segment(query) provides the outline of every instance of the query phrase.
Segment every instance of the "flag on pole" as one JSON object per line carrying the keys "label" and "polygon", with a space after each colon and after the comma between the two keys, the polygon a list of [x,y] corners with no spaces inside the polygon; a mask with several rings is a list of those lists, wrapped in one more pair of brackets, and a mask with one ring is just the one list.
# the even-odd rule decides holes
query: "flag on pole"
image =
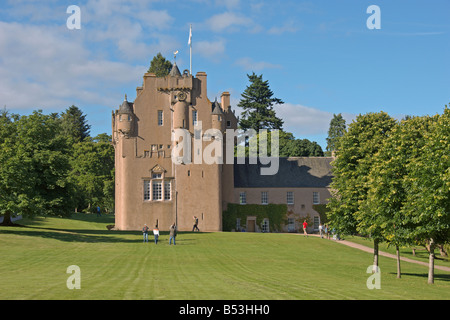
{"label": "flag on pole", "polygon": [[189,38],[188,43],[189,47],[190,46],[192,42],[191,43],[192,39],[192,23],[190,26]]}
{"label": "flag on pole", "polygon": [[190,28],[188,44],[190,47],[190,68],[189,70],[191,75],[192,73],[192,24],[190,24]]}

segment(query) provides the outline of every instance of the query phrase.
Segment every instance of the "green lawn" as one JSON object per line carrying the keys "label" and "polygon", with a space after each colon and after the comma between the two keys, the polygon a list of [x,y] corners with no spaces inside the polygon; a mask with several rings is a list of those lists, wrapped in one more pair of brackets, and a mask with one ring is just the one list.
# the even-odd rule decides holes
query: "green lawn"
{"label": "green lawn", "polygon": [[[286,234],[230,233],[179,233],[176,246],[168,246],[168,233],[162,233],[160,244],[142,243],[142,233],[136,232],[108,231],[105,226],[113,223],[113,217],[77,214],[71,219],[37,217],[32,220],[18,221],[26,227],[0,227],[0,299],[202,299],[206,300],[257,299],[450,299],[450,273],[435,269],[435,285],[427,285],[427,267],[402,262],[403,279],[396,279],[396,260],[380,257],[381,290],[369,290],[366,286],[367,275],[366,270],[372,261],[372,255],[331,241],[314,237],[305,238],[301,235]],[[66,272],[69,265],[78,265],[81,270],[81,289],[68,290],[66,283],[69,276]]]}

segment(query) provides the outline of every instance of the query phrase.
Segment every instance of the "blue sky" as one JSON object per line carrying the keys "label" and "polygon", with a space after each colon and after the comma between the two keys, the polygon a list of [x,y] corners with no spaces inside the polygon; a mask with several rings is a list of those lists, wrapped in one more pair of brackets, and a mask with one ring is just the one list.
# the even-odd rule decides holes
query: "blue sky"
{"label": "blue sky", "polygon": [[[286,103],[276,107],[277,115],[285,120],[284,128],[296,136],[318,142],[325,149],[328,126],[333,114],[342,113],[349,124],[359,113],[385,111],[394,117],[442,113],[444,106],[450,102],[450,0],[397,0],[287,1],[231,0],[125,1],[99,0],[43,1],[22,0],[18,1],[1,1],[0,16],[0,103],[12,112],[26,114],[38,108],[48,112],[61,112],[74,103],[85,112],[92,127],[91,134],[111,133],[111,111],[118,107],[126,93],[132,101],[153,56],[159,52],[173,61],[173,51],[178,50],[177,63],[181,70],[189,68],[188,26],[193,25],[193,73],[204,71],[208,76],[208,97],[212,101],[224,91],[231,92],[233,107],[237,105],[240,95],[248,84],[247,74],[254,72],[268,80],[274,94]],[[81,8],[81,29],[69,30],[65,24],[69,15],[66,10],[72,4]],[[381,11],[381,29],[368,29],[366,23],[371,14],[365,11],[371,5],[378,5]]]}

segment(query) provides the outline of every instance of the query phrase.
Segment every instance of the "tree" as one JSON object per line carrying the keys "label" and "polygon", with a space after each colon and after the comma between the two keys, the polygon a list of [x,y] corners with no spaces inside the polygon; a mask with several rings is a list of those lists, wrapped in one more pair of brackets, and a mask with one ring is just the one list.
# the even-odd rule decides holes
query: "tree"
{"label": "tree", "polygon": [[62,215],[67,214],[67,209],[70,205],[70,194],[72,190],[66,179],[69,168],[68,157],[68,148],[66,138],[54,133],[60,132],[60,123],[54,115],[43,115],[41,110],[33,112],[30,116],[6,115],[0,116],[1,127],[0,132],[0,212],[5,215],[3,224],[11,224],[10,217],[14,214],[30,216],[37,214]]}
{"label": "tree", "polygon": [[330,122],[330,126],[328,131],[327,144],[326,150],[330,152],[336,151],[340,148],[338,146],[339,140],[345,133],[346,131],[346,123],[341,113],[337,114],[333,114],[333,118]]}
{"label": "tree", "polygon": [[73,105],[64,111],[61,115],[61,127],[64,135],[65,135],[74,143],[82,141],[89,137],[90,131],[90,126],[87,122],[86,117],[80,109]]}
{"label": "tree", "polygon": [[428,283],[434,283],[434,250],[437,243],[450,243],[450,237],[450,116],[450,110],[447,105],[443,114],[434,116],[428,131],[424,131],[423,146],[415,150],[417,155],[406,165],[407,175],[404,181],[404,188],[408,190],[403,211],[404,226],[407,228],[409,237],[414,240],[429,243],[429,264]]}
{"label": "tree", "polygon": [[367,200],[365,204],[367,212],[373,213],[367,216],[365,223],[368,228],[378,228],[383,239],[387,243],[396,247],[397,255],[397,278],[401,277],[400,259],[399,246],[411,243],[405,223],[403,209],[406,201],[407,191],[404,184],[404,181],[408,174],[406,169],[408,164],[412,161],[421,153],[416,152],[422,149],[424,142],[424,133],[429,130],[430,121],[430,117],[410,117],[401,122],[393,128],[390,134],[383,144],[379,151],[374,157],[373,164],[369,177],[368,183],[369,187]]}
{"label": "tree", "polygon": [[373,158],[378,151],[396,123],[388,114],[382,112],[378,113],[371,113],[363,115],[359,115],[354,122],[350,125],[346,134],[340,139],[339,148],[336,159],[333,163],[333,180],[331,186],[334,195],[327,206],[330,210],[328,216],[331,225],[341,233],[346,234],[359,233],[365,235],[370,235],[374,241],[374,265],[378,267],[378,243],[383,239],[379,228],[371,223],[372,216],[366,205],[367,198],[369,187],[369,174],[374,163]]}
{"label": "tree", "polygon": [[324,156],[321,146],[316,142],[312,142],[307,139],[296,139],[288,141],[283,147],[280,141],[280,156],[289,157],[322,157]]}
{"label": "tree", "polygon": [[147,72],[152,73],[153,73],[158,77],[163,77],[167,76],[170,72],[172,68],[172,63],[169,61],[164,57],[163,57],[161,53],[158,53],[152,60],[150,64],[150,66]]}
{"label": "tree", "polygon": [[77,208],[90,209],[98,206],[112,210],[114,201],[114,149],[110,142],[111,137],[105,134],[101,134],[96,137],[73,145],[73,155],[70,161],[71,169],[69,176],[69,180],[76,187],[76,204]]}
{"label": "tree", "polygon": [[273,93],[270,89],[268,81],[269,80],[263,81],[262,75],[256,75],[253,71],[253,74],[248,76],[250,83],[242,94],[241,99],[238,105],[243,110],[239,124],[241,128],[245,130],[249,129],[253,129],[258,132],[261,129],[276,129],[281,130],[283,125],[283,120],[277,117],[273,108],[273,104],[283,104],[284,102],[280,99],[273,97]]}
{"label": "tree", "polygon": [[[292,133],[281,130],[279,131],[278,152],[278,157],[323,157],[324,154],[320,145],[316,142],[312,142],[307,139],[296,139]],[[249,145],[251,145],[252,139],[256,139],[256,151],[259,152],[260,140],[260,133],[258,133],[253,137],[251,138],[245,148],[245,156],[249,157]],[[266,138],[267,144],[267,156],[272,156],[271,151],[272,151],[271,144],[271,132],[269,131]],[[235,148],[235,156],[237,156],[237,145]]]}

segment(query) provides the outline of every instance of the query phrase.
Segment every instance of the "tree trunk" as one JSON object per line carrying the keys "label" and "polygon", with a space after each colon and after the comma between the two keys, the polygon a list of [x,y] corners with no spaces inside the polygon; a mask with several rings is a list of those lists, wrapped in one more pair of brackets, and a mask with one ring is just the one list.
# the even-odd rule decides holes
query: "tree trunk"
{"label": "tree trunk", "polygon": [[438,246],[440,251],[440,255],[443,257],[448,257],[448,253],[446,252],[443,244],[439,244],[436,246]]}
{"label": "tree trunk", "polygon": [[400,253],[398,245],[396,246],[397,260],[397,278],[401,278],[401,272],[400,257]]}
{"label": "tree trunk", "polygon": [[435,244],[433,239],[430,239],[430,244],[429,249],[430,247],[429,256],[429,263],[428,280],[428,284],[434,284],[434,263],[435,253],[434,255]]}
{"label": "tree trunk", "polygon": [[379,257],[378,252],[379,254],[378,245],[379,244],[377,239],[375,239],[374,242],[374,253],[373,268],[372,273],[374,273],[378,272],[378,261]]}
{"label": "tree trunk", "polygon": [[9,212],[7,212],[4,214],[4,218],[2,223],[1,224],[1,225],[6,226],[13,226],[14,224],[11,219],[11,213]]}

